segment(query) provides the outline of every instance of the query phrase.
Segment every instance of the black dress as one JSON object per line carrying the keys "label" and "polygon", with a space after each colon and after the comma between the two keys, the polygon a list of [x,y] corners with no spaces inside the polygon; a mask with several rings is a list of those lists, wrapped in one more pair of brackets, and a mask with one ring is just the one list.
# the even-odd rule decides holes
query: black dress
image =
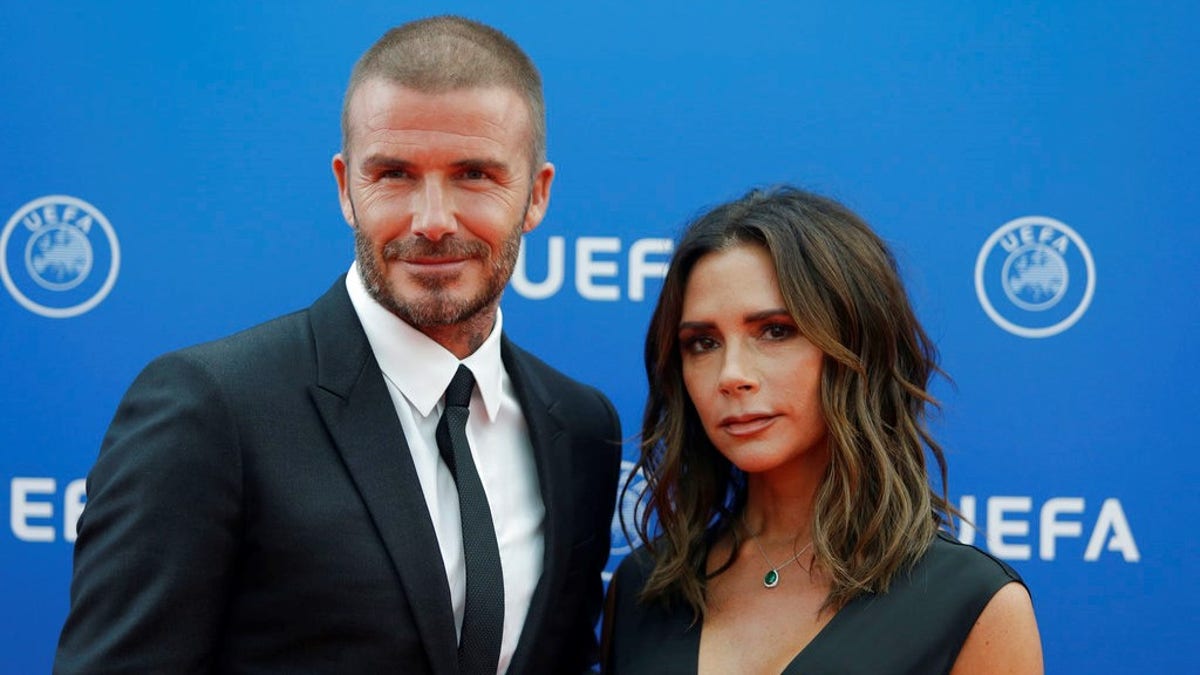
{"label": "black dress", "polygon": [[[876,675],[949,673],[967,636],[984,607],[999,589],[1011,581],[1024,582],[1012,568],[981,550],[961,543],[944,533],[938,533],[927,552],[910,571],[897,575],[887,593],[860,596],[843,607],[783,671],[784,675],[867,674]],[[649,556],[641,548],[626,558],[614,574],[615,592],[607,671],[611,675],[693,675],[697,669],[701,621],[690,627],[693,612],[681,602],[669,607],[639,604],[636,599],[650,568]]]}

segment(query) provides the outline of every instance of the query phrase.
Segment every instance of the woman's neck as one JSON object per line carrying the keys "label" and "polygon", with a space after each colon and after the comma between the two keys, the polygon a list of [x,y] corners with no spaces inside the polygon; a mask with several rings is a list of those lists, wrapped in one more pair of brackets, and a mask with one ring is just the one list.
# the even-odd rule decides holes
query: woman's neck
{"label": "woman's neck", "polygon": [[747,474],[747,501],[741,517],[750,537],[755,536],[764,542],[772,542],[798,540],[809,541],[817,493],[825,476],[828,460],[827,456],[808,458],[815,461],[804,467],[782,467],[770,472]]}

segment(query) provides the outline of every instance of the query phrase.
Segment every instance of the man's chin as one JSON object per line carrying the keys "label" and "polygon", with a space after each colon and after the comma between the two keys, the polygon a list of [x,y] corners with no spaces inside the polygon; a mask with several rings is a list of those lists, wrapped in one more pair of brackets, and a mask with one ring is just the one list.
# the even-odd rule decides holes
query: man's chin
{"label": "man's chin", "polygon": [[471,297],[453,290],[439,287],[435,288],[404,289],[401,293],[394,289],[384,297],[375,297],[381,304],[402,320],[418,329],[446,327],[466,322],[493,307],[496,303],[477,297]]}

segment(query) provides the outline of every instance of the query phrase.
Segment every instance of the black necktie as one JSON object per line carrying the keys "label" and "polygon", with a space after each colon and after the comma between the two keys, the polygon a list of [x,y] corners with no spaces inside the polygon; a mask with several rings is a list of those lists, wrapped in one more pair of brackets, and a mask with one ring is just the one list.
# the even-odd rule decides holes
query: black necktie
{"label": "black necktie", "polygon": [[493,522],[487,498],[472,457],[465,430],[474,383],[473,375],[465,365],[460,365],[445,393],[445,408],[436,429],[436,439],[440,453],[456,482],[460,506],[463,544],[466,572],[466,600],[458,652],[459,672],[464,675],[493,675],[497,670],[504,618],[503,576]]}

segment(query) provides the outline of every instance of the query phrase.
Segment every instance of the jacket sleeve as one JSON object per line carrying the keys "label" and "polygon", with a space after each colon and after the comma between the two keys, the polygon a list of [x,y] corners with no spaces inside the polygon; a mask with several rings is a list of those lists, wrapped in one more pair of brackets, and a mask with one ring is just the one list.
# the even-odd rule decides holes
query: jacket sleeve
{"label": "jacket sleeve", "polygon": [[581,615],[586,619],[574,627],[573,639],[576,648],[566,651],[580,659],[577,666],[562,672],[592,672],[599,666],[600,648],[597,633],[605,597],[602,574],[608,561],[611,549],[611,527],[616,502],[622,454],[622,437],[619,417],[608,398],[597,392],[599,414],[593,418],[600,421],[590,451],[594,453],[590,463],[595,489],[592,493],[597,502],[593,511],[594,519],[590,524],[593,535],[587,568],[587,581],[589,585],[584,595],[585,610]]}
{"label": "jacket sleeve", "polygon": [[218,385],[200,363],[176,353],[154,361],[140,374],[121,402],[103,441],[99,457],[87,480],[88,500],[79,522],[69,613],[61,634],[54,666],[54,673],[190,673],[211,670],[238,549],[242,491],[237,425]]}

